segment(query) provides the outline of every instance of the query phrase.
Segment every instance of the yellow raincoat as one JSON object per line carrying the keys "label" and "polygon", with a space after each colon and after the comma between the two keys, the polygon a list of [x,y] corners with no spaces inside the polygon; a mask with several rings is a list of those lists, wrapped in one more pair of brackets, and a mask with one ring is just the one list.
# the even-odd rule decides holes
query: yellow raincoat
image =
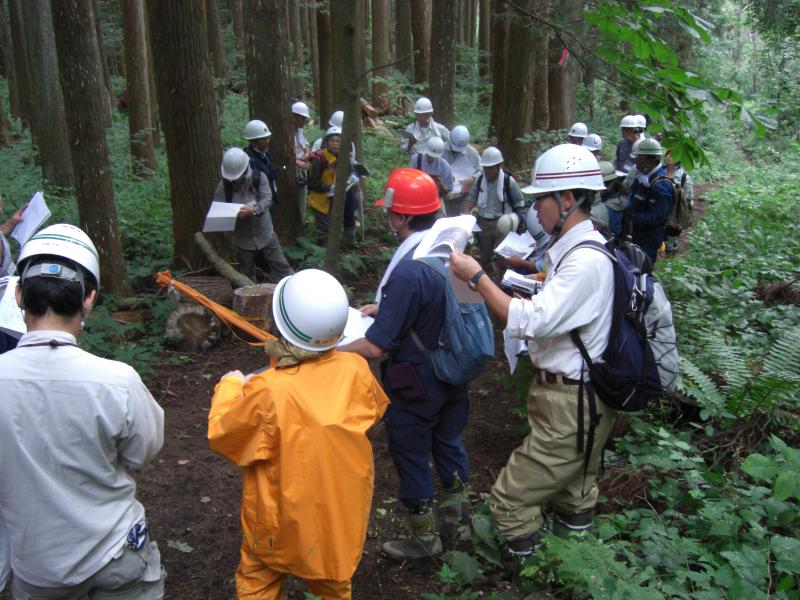
{"label": "yellow raincoat", "polygon": [[216,387],[209,416],[208,437],[213,450],[244,468],[241,513],[243,536],[242,552],[256,556],[273,570],[290,573],[305,579],[350,580],[360,560],[373,494],[374,470],[372,447],[365,433],[383,416],[389,401],[363,358],[355,354],[330,351],[314,359],[287,368],[272,368],[244,382],[235,377],[226,377]]}

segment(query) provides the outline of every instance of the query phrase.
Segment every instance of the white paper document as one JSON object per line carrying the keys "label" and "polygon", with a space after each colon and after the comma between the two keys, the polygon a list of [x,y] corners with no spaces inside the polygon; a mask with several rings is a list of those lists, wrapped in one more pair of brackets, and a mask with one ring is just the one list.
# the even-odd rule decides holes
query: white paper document
{"label": "white paper document", "polygon": [[536,243],[530,234],[526,231],[521,235],[511,231],[494,250],[494,252],[506,258],[513,256],[518,256],[523,259],[527,258],[532,254],[535,249]]}
{"label": "white paper document", "polygon": [[203,228],[203,232],[217,232],[234,231],[238,213],[243,205],[236,203],[221,202],[213,201],[207,214]]}
{"label": "white paper document", "polygon": [[463,252],[476,224],[476,218],[471,215],[462,215],[455,217],[441,218],[436,221],[433,226],[425,235],[413,254],[413,258],[416,259],[428,256],[449,259],[450,254],[455,250]]}
{"label": "white paper document", "polygon": [[345,326],[343,338],[336,346],[344,345],[364,337],[367,330],[375,320],[371,317],[364,317],[358,309],[350,307],[347,322]]}
{"label": "white paper document", "polygon": [[518,364],[518,357],[521,355],[527,355],[527,341],[519,338],[511,337],[508,333],[507,327],[503,332],[504,348],[504,352],[508,362],[510,370],[510,374],[513,374]]}
{"label": "white paper document", "polygon": [[15,227],[11,235],[19,244],[21,248],[47,220],[52,215],[45,202],[42,192],[36,192],[30,200],[27,207],[22,215],[22,220]]}
{"label": "white paper document", "polygon": [[543,285],[541,281],[529,278],[523,275],[521,275],[510,269],[507,269],[501,281],[501,286],[506,287],[524,294],[533,295],[541,291]]}
{"label": "white paper document", "polygon": [[0,330],[18,339],[27,331],[23,316],[22,310],[18,307],[15,296],[17,283],[20,277],[12,276],[0,278]]}

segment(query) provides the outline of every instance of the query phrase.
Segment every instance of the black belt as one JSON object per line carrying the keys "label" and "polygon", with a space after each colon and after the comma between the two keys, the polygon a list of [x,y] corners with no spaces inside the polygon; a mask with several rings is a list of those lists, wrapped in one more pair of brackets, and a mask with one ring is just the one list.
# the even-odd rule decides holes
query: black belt
{"label": "black belt", "polygon": [[539,383],[545,382],[548,384],[580,385],[580,380],[573,379],[563,376],[544,371],[539,371]]}

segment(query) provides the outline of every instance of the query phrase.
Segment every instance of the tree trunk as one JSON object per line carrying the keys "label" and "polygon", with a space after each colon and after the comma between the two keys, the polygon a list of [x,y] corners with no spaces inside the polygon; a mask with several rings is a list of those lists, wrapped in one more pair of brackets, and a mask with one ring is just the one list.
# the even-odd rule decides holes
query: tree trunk
{"label": "tree trunk", "polygon": [[411,8],[411,20],[413,40],[414,58],[414,83],[425,83],[428,79],[429,53],[429,39],[426,34],[425,9],[425,0],[410,0]]}
{"label": "tree trunk", "polygon": [[[550,116],[549,125],[550,129],[569,129],[576,118],[576,101],[577,87],[580,76],[580,71],[577,59],[569,52],[565,53],[563,43],[554,37],[549,44],[550,69],[549,74],[549,100]],[[568,23],[578,22],[582,16],[583,0],[564,0],[559,5],[558,11],[562,21]]]}
{"label": "tree trunk", "polygon": [[129,131],[133,173],[138,177],[151,176],[156,167],[151,116],[151,101],[148,75],[149,67],[145,30],[144,0],[122,0],[124,47],[125,51],[127,82]]}
{"label": "tree trunk", "polygon": [[93,10],[98,49],[100,58],[98,65],[100,72],[100,79],[103,84],[104,91],[103,95],[104,105],[106,110],[104,115],[106,127],[111,127],[112,123],[112,108],[114,104],[113,99],[114,96],[105,48],[104,37],[102,33],[101,21],[98,14],[97,0],[93,0]]}
{"label": "tree trunk", "polygon": [[303,234],[303,224],[298,206],[295,161],[294,134],[290,113],[291,97],[289,82],[291,73],[288,32],[286,28],[286,3],[269,0],[246,0],[245,7],[248,17],[245,26],[247,36],[246,55],[248,94],[250,98],[251,118],[258,118],[268,123],[272,131],[270,151],[274,166],[279,175],[277,186],[279,193],[279,200],[274,214],[276,231],[280,231],[282,243],[294,244],[297,237]]}
{"label": "tree trunk", "polygon": [[[506,61],[506,72],[504,88],[504,99],[498,121],[497,137],[498,145],[504,154],[506,163],[517,166],[530,164],[530,144],[518,141],[518,138],[530,130],[532,106],[531,98],[532,90],[534,29],[529,26],[529,19],[513,12],[510,17],[508,40],[508,56],[514,59]],[[522,5],[529,10],[533,0],[528,0]]]}
{"label": "tree trunk", "polygon": [[308,52],[311,46],[310,32],[309,13],[306,6],[306,2],[303,0],[297,0],[300,21],[301,37],[302,48]]}
{"label": "tree trunk", "polygon": [[118,231],[111,172],[104,123],[96,117],[103,112],[102,97],[104,86],[99,65],[100,56],[91,0],[52,0],[52,17],[58,25],[55,32],[60,78],[72,150],[71,154],[75,179],[75,190],[81,226],[98,247],[102,286],[114,294],[125,296],[131,293],[120,237]]}
{"label": "tree trunk", "polygon": [[335,186],[335,193],[330,211],[330,228],[325,258],[325,270],[335,275],[336,267],[339,258],[346,189],[349,167],[348,155],[351,142],[356,138],[360,122],[360,104],[356,71],[358,63],[352,55],[355,44],[358,28],[356,20],[358,16],[356,6],[350,2],[331,2],[331,28],[335,55],[334,62],[336,69],[335,83],[337,88],[336,97],[344,113],[343,131],[341,141],[340,159],[337,163]]}
{"label": "tree trunk", "polygon": [[[549,28],[534,22],[533,49],[534,58],[533,77],[533,112],[531,126],[534,130],[546,130],[549,126],[549,80],[548,76]],[[534,0],[533,9],[545,18],[549,18],[549,10],[550,0]]]}
{"label": "tree trunk", "polygon": [[64,105],[64,100],[59,82],[59,71],[54,37],[53,18],[48,0],[25,0],[22,4],[22,15],[25,22],[30,74],[30,126],[35,138],[43,179],[56,186],[68,188],[73,185],[73,171]]}
{"label": "tree trunk", "polygon": [[317,6],[318,57],[319,63],[319,90],[317,102],[317,108],[323,122],[333,111],[333,67],[331,33],[330,6]]}
{"label": "tree trunk", "polygon": [[9,88],[10,114],[14,117],[21,118],[22,115],[20,105],[20,101],[16,71],[13,52],[13,45],[11,35],[5,13],[4,6],[4,2],[0,0],[0,41],[4,50],[3,55],[4,67]]}
{"label": "tree trunk", "polygon": [[395,24],[394,29],[396,33],[396,60],[402,59],[394,68],[410,77],[414,72],[413,39],[411,21],[411,7],[410,0],[395,0]]}
{"label": "tree trunk", "polygon": [[356,28],[355,39],[356,63],[355,67],[357,76],[356,84],[358,87],[358,92],[360,96],[368,96],[370,92],[368,78],[359,76],[367,71],[366,48],[366,41],[368,28],[365,24],[366,18],[368,14],[368,0],[356,0]]}
{"label": "tree trunk", "polygon": [[220,123],[223,118],[225,97],[227,89],[227,74],[225,64],[225,57],[221,34],[218,7],[218,0],[206,0],[206,18],[208,41],[210,53],[210,59],[213,66],[213,72],[215,80],[215,85]]}
{"label": "tree trunk", "polygon": [[320,67],[318,47],[317,15],[317,11],[312,3],[307,7],[309,30],[309,56],[311,65],[313,81],[313,91],[317,109],[320,110]]}
{"label": "tree trunk", "polygon": [[491,54],[492,50],[491,41],[491,0],[479,0],[479,76],[485,77],[491,74]]}
{"label": "tree trunk", "polygon": [[194,242],[194,233],[201,230],[213,191],[219,179],[219,162],[221,158],[221,143],[207,39],[205,11],[197,9],[196,0],[148,0],[147,7],[159,109],[166,140],[173,222],[174,264],[187,264],[194,268],[207,263],[206,257]]}
{"label": "tree trunk", "polygon": [[436,111],[437,120],[448,127],[452,127],[454,123],[454,107],[453,92],[455,85],[455,69],[456,65],[455,48],[458,4],[450,0],[433,0],[433,19],[431,36],[430,75],[429,96]]}
{"label": "tree trunk", "polygon": [[239,67],[243,66],[245,41],[244,23],[243,4],[243,0],[230,0],[230,4],[232,15],[232,24],[234,33],[236,52],[236,66]]}
{"label": "tree trunk", "polygon": [[298,4],[300,0],[289,0],[287,8],[289,18],[293,61],[292,64],[292,80],[291,84],[292,96],[295,98],[303,98],[304,94],[303,83],[304,79],[303,74],[304,69],[303,58],[303,47],[300,18],[300,10]]}
{"label": "tree trunk", "polygon": [[144,28],[148,67],[147,72],[150,103],[150,111],[151,115],[150,119],[152,130],[153,144],[155,148],[161,147],[161,132],[157,94],[153,53],[153,49],[149,25],[149,14],[146,1],[143,8],[145,28]]}
{"label": "tree trunk", "polygon": [[[26,39],[21,7],[22,0],[9,0],[9,16],[15,71],[17,78],[19,97],[19,116],[22,122],[23,128],[29,126],[31,97],[31,80],[28,57],[28,43]],[[32,133],[34,143],[38,141]]]}
{"label": "tree trunk", "polygon": [[478,8],[476,2],[477,0],[469,0],[468,13],[467,12],[468,22],[468,37],[465,43],[471,48],[476,48],[476,31]]}
{"label": "tree trunk", "polygon": [[[372,63],[375,68],[390,62],[389,34],[390,30],[390,0],[372,0]],[[386,105],[386,100],[384,96],[388,90],[387,84],[374,81],[372,87],[372,102],[374,106],[381,107]],[[390,68],[382,68],[373,70],[372,77],[385,77],[390,73]]]}
{"label": "tree trunk", "polygon": [[507,55],[507,49],[509,15],[505,0],[492,0],[492,30],[491,34],[492,54],[491,60],[492,76],[492,99],[490,125],[490,136],[498,131],[500,116],[503,110],[503,102],[505,98],[505,84]]}

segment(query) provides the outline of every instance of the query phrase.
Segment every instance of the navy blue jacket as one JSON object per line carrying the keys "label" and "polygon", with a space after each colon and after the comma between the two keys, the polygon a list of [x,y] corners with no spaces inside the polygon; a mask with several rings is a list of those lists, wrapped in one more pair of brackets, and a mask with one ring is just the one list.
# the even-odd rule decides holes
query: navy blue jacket
{"label": "navy blue jacket", "polygon": [[636,179],[632,185],[629,196],[629,207],[633,242],[641,247],[647,254],[654,263],[658,249],[664,239],[664,230],[673,202],[673,185],[669,179],[663,179],[654,184],[655,180],[666,175],[665,167],[661,166],[649,176],[650,187],[645,186]]}
{"label": "navy blue jacket", "polygon": [[268,153],[260,150],[251,144],[243,148],[250,158],[250,165],[252,169],[260,171],[266,175],[268,179],[273,198],[272,207],[277,203],[277,190],[275,182],[278,178],[278,174],[272,166],[270,157]]}

